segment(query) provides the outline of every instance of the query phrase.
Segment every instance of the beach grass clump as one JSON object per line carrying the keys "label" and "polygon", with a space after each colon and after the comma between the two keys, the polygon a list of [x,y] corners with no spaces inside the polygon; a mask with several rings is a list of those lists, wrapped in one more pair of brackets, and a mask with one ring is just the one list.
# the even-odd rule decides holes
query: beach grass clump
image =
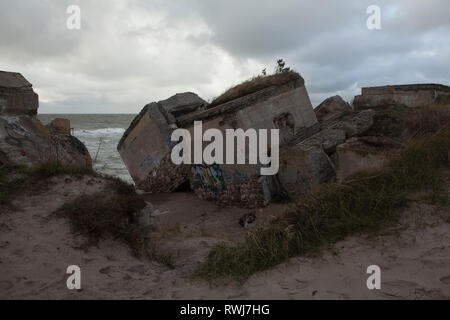
{"label": "beach grass clump", "polygon": [[139,222],[140,217],[139,212],[146,207],[146,203],[142,198],[129,188],[124,188],[129,184],[121,183],[118,179],[112,181],[108,188],[98,193],[82,195],[71,202],[65,204],[56,212],[58,216],[62,216],[68,218],[72,226],[73,232],[85,235],[87,239],[86,245],[96,245],[101,240],[109,237],[122,242],[128,245],[135,256],[141,257],[146,255],[147,251],[147,239],[149,232],[148,227]]}
{"label": "beach grass clump", "polygon": [[73,233],[85,235],[86,239],[85,247],[96,245],[102,240],[107,239],[113,239],[121,242],[128,246],[135,257],[153,260],[159,262],[172,270],[175,266],[175,260],[173,255],[169,252],[162,253],[154,247],[150,238],[152,225],[148,222],[149,216],[145,218],[144,215],[150,212],[144,213],[147,204],[143,198],[137,194],[133,185],[118,178],[106,176],[101,176],[109,181],[109,185],[105,190],[92,194],[83,195],[77,198],[73,201],[65,204],[56,212],[57,216],[67,218],[71,225]]}
{"label": "beach grass clump", "polygon": [[449,167],[450,129],[448,124],[436,133],[415,138],[381,170],[361,173],[341,184],[326,185],[321,191],[301,198],[280,217],[275,219],[269,226],[259,228],[250,234],[245,241],[234,245],[221,244],[212,249],[205,260],[194,272],[194,276],[214,282],[220,279],[235,280],[241,282],[247,279],[254,273],[270,268],[295,256],[304,255],[315,255],[339,241],[353,235],[363,234],[374,235],[399,222],[401,210],[408,205],[408,194],[422,190],[442,190],[441,172],[443,167]]}

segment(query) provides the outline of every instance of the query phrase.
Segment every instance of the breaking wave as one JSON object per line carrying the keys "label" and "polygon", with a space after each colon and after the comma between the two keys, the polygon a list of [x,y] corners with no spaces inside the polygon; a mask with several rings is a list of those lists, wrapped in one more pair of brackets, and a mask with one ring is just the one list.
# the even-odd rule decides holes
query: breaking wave
{"label": "breaking wave", "polygon": [[124,128],[101,128],[103,129],[87,130],[75,130],[74,133],[75,136],[84,137],[93,137],[114,136],[121,136],[124,134],[125,130]]}

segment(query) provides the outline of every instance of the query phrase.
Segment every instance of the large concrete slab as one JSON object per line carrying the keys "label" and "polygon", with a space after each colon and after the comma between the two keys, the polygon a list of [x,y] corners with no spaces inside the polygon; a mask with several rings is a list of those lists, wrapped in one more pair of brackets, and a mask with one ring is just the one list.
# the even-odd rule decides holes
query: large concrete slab
{"label": "large concrete slab", "polygon": [[280,129],[280,144],[284,145],[300,137],[306,138],[319,130],[317,119],[312,107],[303,79],[299,78],[279,86],[275,85],[211,108],[196,107],[194,103],[177,106],[179,113],[169,112],[170,118],[163,115],[169,109],[160,105],[171,105],[171,101],[185,101],[182,96],[146,106],[127,131],[118,147],[120,153],[138,187],[150,192],[168,192],[178,188],[188,177],[191,186],[200,197],[216,200],[225,205],[230,204],[252,207],[260,206],[269,201],[271,196],[271,178],[260,175],[260,166],[247,164],[239,165],[218,164],[210,166],[205,165],[179,166],[172,165],[169,156],[173,145],[170,141],[170,135],[174,128],[186,128],[194,138],[194,121],[202,121],[203,132],[211,128],[219,129],[223,134],[228,129]]}
{"label": "large concrete slab", "polygon": [[187,180],[187,173],[189,169],[182,166],[176,166],[171,163],[170,158],[170,154],[173,144],[170,140],[171,134],[177,127],[177,117],[197,110],[203,106],[206,102],[195,94],[188,92],[189,93],[178,94],[166,100],[147,104],[140,113],[133,121],[125,133],[118,145],[118,150],[131,176],[138,187],[153,192],[170,192],[177,188]]}

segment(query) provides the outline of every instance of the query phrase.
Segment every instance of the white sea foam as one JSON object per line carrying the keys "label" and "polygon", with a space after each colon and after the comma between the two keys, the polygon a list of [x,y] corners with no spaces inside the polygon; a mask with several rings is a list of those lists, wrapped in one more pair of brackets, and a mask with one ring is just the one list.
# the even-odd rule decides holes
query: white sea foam
{"label": "white sea foam", "polygon": [[73,135],[78,138],[85,144],[92,158],[96,160],[94,164],[94,168],[97,172],[118,177],[129,182],[133,181],[117,150],[117,146],[125,131],[136,115],[112,115],[104,114],[102,115],[37,115],[43,123],[48,123],[55,118],[59,117],[68,118],[71,122],[71,127],[75,128]]}
{"label": "white sea foam", "polygon": [[74,133],[75,136],[84,137],[94,137],[115,136],[121,136],[124,134],[125,130],[124,128],[101,128],[103,129],[85,130],[87,129],[81,130],[75,130]]}

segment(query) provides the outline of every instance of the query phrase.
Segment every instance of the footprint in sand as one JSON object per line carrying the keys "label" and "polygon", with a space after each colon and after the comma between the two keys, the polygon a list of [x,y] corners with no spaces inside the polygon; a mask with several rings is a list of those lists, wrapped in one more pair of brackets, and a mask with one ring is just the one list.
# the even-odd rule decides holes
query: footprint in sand
{"label": "footprint in sand", "polygon": [[127,269],[128,272],[140,274],[138,275],[142,276],[147,276],[151,275],[151,273],[146,265],[136,265],[138,266],[133,266]]}
{"label": "footprint in sand", "polygon": [[112,278],[121,277],[123,276],[123,272],[120,271],[120,268],[119,268],[115,266],[108,266],[99,270],[100,273]]}

